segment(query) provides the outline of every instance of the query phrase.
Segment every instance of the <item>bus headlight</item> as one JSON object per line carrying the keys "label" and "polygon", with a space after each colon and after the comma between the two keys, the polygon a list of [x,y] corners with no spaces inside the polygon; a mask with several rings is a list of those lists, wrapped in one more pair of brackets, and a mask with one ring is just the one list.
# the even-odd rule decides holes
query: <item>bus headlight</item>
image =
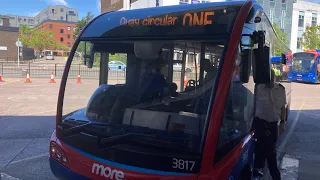
{"label": "bus headlight", "polygon": [[62,156],[60,151],[56,151],[56,155],[59,160],[61,157]]}
{"label": "bus headlight", "polygon": [[55,154],[56,150],[55,147],[51,147],[51,153],[54,154]]}
{"label": "bus headlight", "polygon": [[51,157],[52,157],[57,160],[60,161],[64,162],[62,163],[66,163],[68,162],[67,157],[66,157],[64,152],[59,147],[55,142],[51,142],[50,145],[50,153]]}
{"label": "bus headlight", "polygon": [[67,161],[67,158],[65,156],[61,156],[63,157],[61,158],[64,163],[68,162]]}

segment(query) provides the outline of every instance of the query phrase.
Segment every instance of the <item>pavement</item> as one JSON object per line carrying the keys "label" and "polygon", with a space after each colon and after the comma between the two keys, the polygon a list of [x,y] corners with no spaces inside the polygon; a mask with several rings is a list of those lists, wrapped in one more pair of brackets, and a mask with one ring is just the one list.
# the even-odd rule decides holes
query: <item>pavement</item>
{"label": "pavement", "polygon": [[[49,83],[49,79],[41,78],[31,78],[32,83],[24,83],[25,78],[14,78],[6,77],[4,82],[0,83],[0,170],[1,180],[17,179],[24,180],[47,180],[56,179],[51,172],[48,161],[49,139],[55,127],[55,115],[60,79],[55,79],[56,83]],[[283,179],[288,180],[299,180],[320,179],[320,121],[320,98],[318,94],[320,87],[319,85],[304,84],[292,83],[292,91],[291,110],[286,132],[281,135],[278,144],[278,157]],[[77,84],[71,78],[67,85],[69,95],[67,101],[68,107],[77,108],[86,104],[88,98],[97,86],[97,80],[82,79],[82,84]],[[78,104],[73,101],[80,98],[84,103]],[[264,179],[271,179],[266,175]],[[64,109],[65,112],[71,109]]]}
{"label": "pavement", "polygon": [[1,101],[0,106],[0,164],[1,180],[18,179],[33,179],[31,180],[55,179],[50,170],[48,162],[48,157],[49,139],[55,127],[55,111],[58,94],[59,83],[50,84],[48,79],[39,79],[41,80],[31,79],[33,83],[24,83],[24,79],[20,78],[4,78],[5,82],[0,83],[0,97]]}

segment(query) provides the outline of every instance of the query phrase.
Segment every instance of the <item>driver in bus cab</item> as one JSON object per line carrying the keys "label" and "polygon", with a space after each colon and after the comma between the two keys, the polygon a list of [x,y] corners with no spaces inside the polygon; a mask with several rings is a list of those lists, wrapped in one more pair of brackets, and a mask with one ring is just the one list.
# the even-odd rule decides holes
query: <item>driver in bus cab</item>
{"label": "driver in bus cab", "polygon": [[277,166],[276,151],[276,144],[278,137],[278,125],[280,121],[279,129],[281,134],[285,129],[286,111],[285,107],[286,101],[286,97],[285,88],[279,83],[275,83],[275,73],[271,68],[271,79],[270,83],[264,84],[257,84],[256,89],[256,107],[253,127],[255,131],[256,137],[255,153],[254,166],[254,176],[262,177],[264,175],[261,171],[264,167],[266,159],[267,161],[269,170],[273,180],[281,180],[280,172]]}

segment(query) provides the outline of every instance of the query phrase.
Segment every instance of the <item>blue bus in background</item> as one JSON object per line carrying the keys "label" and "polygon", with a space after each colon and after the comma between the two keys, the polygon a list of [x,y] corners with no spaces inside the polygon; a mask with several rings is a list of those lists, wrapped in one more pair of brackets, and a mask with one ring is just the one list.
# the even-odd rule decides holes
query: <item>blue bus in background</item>
{"label": "blue bus in background", "polygon": [[280,71],[280,76],[279,74],[278,76],[276,72],[276,80],[278,82],[286,80],[291,76],[291,68],[290,64],[291,64],[289,60],[291,58],[286,55],[286,65],[282,64],[282,57],[280,56],[275,56],[270,58],[271,67],[278,71]]}
{"label": "blue bus in background", "polygon": [[320,50],[306,50],[305,52],[301,52],[293,53],[293,57],[292,74],[289,78],[290,81],[298,82],[313,83],[319,83],[320,81]]}

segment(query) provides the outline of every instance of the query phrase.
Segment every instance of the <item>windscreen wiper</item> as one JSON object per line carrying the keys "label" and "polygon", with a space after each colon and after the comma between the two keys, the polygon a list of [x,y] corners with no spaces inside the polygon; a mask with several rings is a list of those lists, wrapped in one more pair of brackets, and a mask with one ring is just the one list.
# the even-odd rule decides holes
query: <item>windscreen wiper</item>
{"label": "windscreen wiper", "polygon": [[[106,124],[94,123],[86,121],[82,121],[73,119],[68,119],[61,123],[63,124],[61,125],[70,126],[72,127],[65,129],[64,127],[63,130],[64,137],[67,137],[81,132],[85,130],[85,128],[93,126],[99,126],[106,127],[111,126],[110,124]],[[77,125],[75,127],[74,124],[76,121]]]}
{"label": "windscreen wiper", "polygon": [[101,140],[99,145],[101,149],[109,148],[116,145],[121,144],[137,145],[141,146],[150,147],[158,149],[163,149],[173,151],[171,150],[185,152],[190,148],[182,147],[184,146],[179,146],[179,143],[172,143],[172,139],[180,142],[185,141],[191,141],[190,139],[180,138],[166,137],[167,140],[159,140],[160,136],[150,134],[150,135],[146,134],[136,133],[125,133],[127,134],[123,134],[99,139]]}

